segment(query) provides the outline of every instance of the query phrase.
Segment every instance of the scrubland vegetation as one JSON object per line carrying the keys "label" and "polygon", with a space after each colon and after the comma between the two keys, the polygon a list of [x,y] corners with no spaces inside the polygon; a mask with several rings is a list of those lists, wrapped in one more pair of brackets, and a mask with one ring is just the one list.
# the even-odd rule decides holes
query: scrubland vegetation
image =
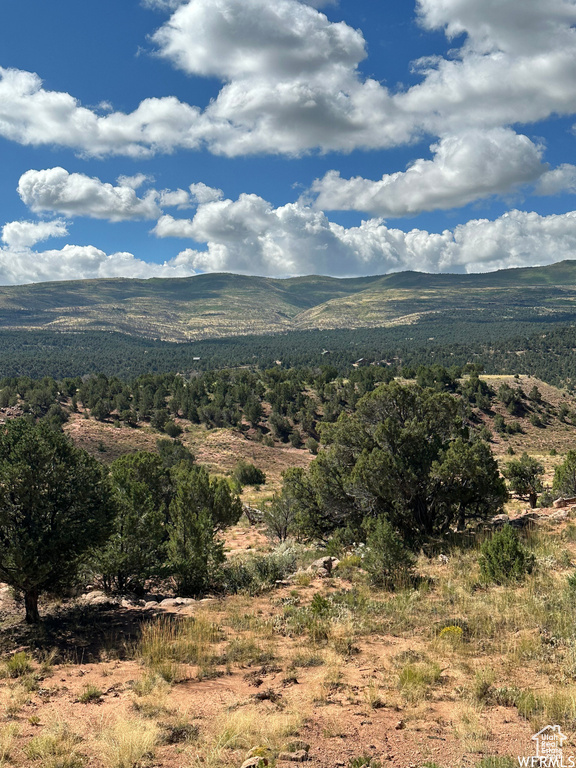
{"label": "scrubland vegetation", "polygon": [[532,754],[531,735],[547,724],[559,724],[572,742],[576,729],[576,528],[571,509],[551,510],[552,499],[576,496],[576,404],[571,394],[532,378],[484,376],[476,365],[461,367],[420,366],[395,376],[388,367],[269,369],[210,371],[196,376],[150,375],[127,381],[102,375],[67,380],[13,378],[0,381],[0,403],[6,420],[0,429],[0,579],[7,585],[0,589],[0,766],[130,768],[160,766],[240,767],[249,756],[276,766],[301,758],[319,766],[510,766],[518,755]]}

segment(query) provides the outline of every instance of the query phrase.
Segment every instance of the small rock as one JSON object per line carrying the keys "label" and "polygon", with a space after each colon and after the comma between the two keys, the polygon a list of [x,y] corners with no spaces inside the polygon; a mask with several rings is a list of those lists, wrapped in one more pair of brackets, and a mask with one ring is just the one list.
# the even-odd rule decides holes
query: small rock
{"label": "small rock", "polygon": [[182,604],[178,602],[178,598],[167,598],[161,601],[160,601],[158,605],[163,608],[176,607]]}
{"label": "small rock", "polygon": [[300,739],[296,739],[286,744],[284,748],[286,752],[295,752],[303,750],[309,752],[310,748],[310,744]]}
{"label": "small rock", "polygon": [[265,746],[257,746],[252,748],[246,755],[246,759],[255,758],[253,757],[265,758],[266,755],[270,753],[270,749]]}
{"label": "small rock", "polygon": [[245,760],[242,764],[241,768],[263,768],[268,765],[268,759],[264,757],[259,756],[255,756]]}
{"label": "small rock", "polygon": [[303,749],[295,752],[283,752],[279,753],[278,757],[278,761],[304,762],[309,759],[308,752]]}
{"label": "small rock", "polygon": [[309,566],[308,571],[312,572],[316,571],[319,572],[325,570],[329,576],[332,571],[338,566],[339,562],[337,558],[330,556],[325,556],[327,557],[320,558],[315,561]]}
{"label": "small rock", "polygon": [[110,596],[100,590],[96,590],[82,595],[80,599],[87,603],[91,605],[102,605],[107,604],[118,605],[120,601],[116,598]]}
{"label": "small rock", "polygon": [[440,554],[438,557],[438,561],[443,565],[447,565],[449,561],[449,557],[444,554]]}
{"label": "small rock", "polygon": [[93,590],[80,596],[84,601],[90,602],[95,599],[102,597],[106,597],[106,593],[101,590]]}
{"label": "small rock", "polygon": [[401,730],[405,728],[405,721],[403,720],[399,720],[395,725],[395,730]]}

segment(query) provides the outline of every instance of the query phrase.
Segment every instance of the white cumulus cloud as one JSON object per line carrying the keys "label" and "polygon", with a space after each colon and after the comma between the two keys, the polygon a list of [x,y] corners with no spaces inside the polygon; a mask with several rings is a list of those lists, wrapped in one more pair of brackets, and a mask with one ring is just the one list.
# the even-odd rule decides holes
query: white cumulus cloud
{"label": "white cumulus cloud", "polygon": [[122,252],[108,254],[93,246],[66,245],[61,249],[38,251],[27,248],[0,247],[0,285],[10,285],[37,282],[116,277],[147,278],[154,277],[181,277],[191,275],[195,272],[186,259],[179,258],[159,264],[150,263],[137,258],[132,253]]}
{"label": "white cumulus cloud", "polygon": [[543,174],[540,179],[536,188],[536,192],[541,195],[551,195],[558,194],[563,192],[576,193],[576,166],[574,165],[565,163]]}
{"label": "white cumulus cloud", "polygon": [[212,75],[227,80],[252,76],[288,80],[304,75],[316,75],[320,72],[327,73],[335,67],[354,67],[366,56],[363,35],[344,23],[331,23],[324,14],[296,0],[242,0],[192,0],[176,10],[169,20],[152,36],[161,54],[189,74]]}
{"label": "white cumulus cloud", "polygon": [[164,215],[152,231],[159,237],[187,238],[208,245],[206,250],[187,249],[180,254],[193,269],[201,271],[224,271],[275,276],[311,274],[328,274],[346,276],[374,274],[410,269],[433,272],[454,271],[488,271],[505,267],[549,263],[573,257],[576,247],[576,212],[550,216],[541,216],[533,212],[512,211],[493,221],[485,219],[474,220],[441,233],[432,233],[418,229],[408,231],[387,227],[380,219],[370,219],[357,227],[347,228],[330,221],[324,213],[296,202],[276,208],[259,196],[243,194],[236,201],[224,200],[200,205],[193,219],[177,219]]}
{"label": "white cumulus cloud", "polygon": [[432,160],[417,159],[406,171],[384,175],[378,182],[359,177],[344,180],[337,171],[330,171],[321,179],[315,181],[311,191],[317,195],[316,207],[326,210],[358,210],[385,217],[398,217],[426,211],[459,207],[481,198],[509,192],[517,186],[533,181],[546,172],[547,168],[541,161],[542,149],[525,136],[519,135],[509,129],[473,130],[458,135],[446,137],[430,147],[434,155]]}
{"label": "white cumulus cloud", "polygon": [[18,186],[18,193],[25,204],[33,211],[50,211],[72,216],[85,216],[112,221],[119,221],[155,218],[161,213],[156,201],[157,193],[151,189],[142,199],[137,196],[134,186],[134,180],[130,178],[131,184],[126,183],[114,186],[99,179],[78,173],[71,173],[60,167],[42,170],[29,170],[21,176]]}
{"label": "white cumulus cloud", "polygon": [[342,22],[332,22],[312,4],[289,0],[190,0],[175,6],[169,19],[152,35],[158,54],[189,74],[216,76],[223,82],[220,91],[204,110],[169,96],[145,99],[132,113],[113,111],[103,116],[79,104],[71,94],[45,90],[37,74],[0,68],[0,135],[26,145],[58,144],[95,157],[113,154],[144,156],[181,149],[202,149],[230,156],[270,153],[299,154],[316,149],[350,151],[359,148],[387,148],[410,142],[426,134],[440,138],[472,128],[491,128],[532,123],[556,114],[565,115],[576,112],[576,4],[571,0],[422,0],[417,5],[419,21],[428,30],[443,30],[449,39],[464,33],[465,39],[450,57],[429,57],[413,64],[421,81],[407,89],[390,90],[377,80],[364,77],[357,67],[367,54],[363,33]]}
{"label": "white cumulus cloud", "polygon": [[67,235],[68,231],[66,223],[61,220],[35,222],[27,221],[14,221],[5,224],[2,229],[2,240],[9,247],[15,249],[24,249],[32,246],[37,243],[53,237],[61,237]]}
{"label": "white cumulus cloud", "polygon": [[223,190],[211,187],[201,182],[190,184],[189,188],[192,196],[196,203],[204,203],[219,200],[223,197]]}

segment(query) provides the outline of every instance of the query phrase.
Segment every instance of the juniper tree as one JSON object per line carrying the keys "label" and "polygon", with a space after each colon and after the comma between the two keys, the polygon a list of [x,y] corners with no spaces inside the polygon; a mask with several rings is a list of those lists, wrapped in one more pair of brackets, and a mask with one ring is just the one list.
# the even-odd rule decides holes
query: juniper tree
{"label": "juniper tree", "polygon": [[41,592],[56,591],[71,584],[86,549],[106,539],[113,514],[113,504],[106,473],[102,465],[85,451],[75,447],[64,434],[41,422],[37,424],[25,418],[9,421],[0,427],[0,578],[24,595],[27,623],[39,622],[38,599]]}

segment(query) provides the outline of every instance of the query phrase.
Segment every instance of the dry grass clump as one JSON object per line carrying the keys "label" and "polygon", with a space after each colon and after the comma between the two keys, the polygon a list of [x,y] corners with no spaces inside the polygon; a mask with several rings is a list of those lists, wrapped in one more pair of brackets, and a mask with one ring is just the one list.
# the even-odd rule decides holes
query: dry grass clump
{"label": "dry grass clump", "polygon": [[430,689],[440,681],[442,672],[439,663],[428,661],[420,661],[422,662],[409,663],[402,667],[399,673],[398,680],[398,685],[403,696],[411,703],[417,703],[428,697],[430,693]]}
{"label": "dry grass clump", "polygon": [[65,723],[56,723],[46,728],[42,733],[29,740],[24,748],[24,752],[28,759],[34,763],[38,762],[42,768],[82,768],[86,762],[86,758],[79,750],[82,739],[71,731]]}
{"label": "dry grass clump", "polygon": [[144,760],[153,757],[155,748],[160,738],[160,730],[156,725],[148,721],[133,719],[119,719],[112,725],[104,728],[100,735],[100,749],[101,757],[104,768],[140,768]]}
{"label": "dry grass clump", "polygon": [[224,651],[218,658],[218,663],[223,664],[230,665],[234,663],[241,665],[250,666],[257,664],[265,664],[275,659],[275,652],[273,647],[269,644],[265,647],[260,644],[255,638],[253,634],[249,636],[233,638],[227,645]]}
{"label": "dry grass clump", "polygon": [[20,682],[12,684],[0,689],[0,709],[6,718],[15,718],[30,701],[30,692],[28,688]]}
{"label": "dry grass clump", "polygon": [[484,746],[490,735],[489,731],[482,721],[479,710],[472,706],[468,706],[460,710],[459,717],[454,729],[454,735],[460,740],[466,752],[471,753],[480,753],[484,750]]}
{"label": "dry grass clump", "polygon": [[92,684],[87,684],[84,688],[83,692],[79,695],[78,700],[79,702],[84,704],[100,702],[103,695],[103,691],[99,687]]}
{"label": "dry grass clump", "polygon": [[14,679],[31,674],[33,670],[32,659],[26,652],[21,651],[14,654],[8,659],[3,664],[0,668],[0,677],[6,677]]}
{"label": "dry grass clump", "polygon": [[0,768],[4,768],[12,759],[12,754],[19,732],[18,726],[15,724],[8,724],[0,729]]}
{"label": "dry grass clump", "polygon": [[204,670],[212,665],[214,656],[212,646],[222,638],[219,627],[205,615],[199,614],[191,618],[175,618],[168,616],[160,617],[143,626],[141,630],[141,636],[136,652],[143,660],[147,667],[168,682],[176,682],[184,678],[184,672],[180,664],[193,664]]}
{"label": "dry grass clump", "polygon": [[133,682],[131,687],[135,695],[132,704],[132,708],[142,716],[148,718],[156,718],[164,715],[169,712],[167,701],[168,693],[170,689],[170,684],[161,676],[157,674],[148,672],[139,679]]}
{"label": "dry grass clump", "polygon": [[280,750],[287,738],[298,734],[303,722],[302,715],[297,712],[263,712],[260,708],[248,706],[225,714],[218,719],[210,738],[212,747],[220,751],[225,750],[251,749],[255,746],[264,747],[273,752]]}
{"label": "dry grass clump", "polygon": [[322,666],[325,662],[322,652],[317,650],[305,651],[297,650],[292,657],[289,665],[291,669],[301,668],[305,668]]}

